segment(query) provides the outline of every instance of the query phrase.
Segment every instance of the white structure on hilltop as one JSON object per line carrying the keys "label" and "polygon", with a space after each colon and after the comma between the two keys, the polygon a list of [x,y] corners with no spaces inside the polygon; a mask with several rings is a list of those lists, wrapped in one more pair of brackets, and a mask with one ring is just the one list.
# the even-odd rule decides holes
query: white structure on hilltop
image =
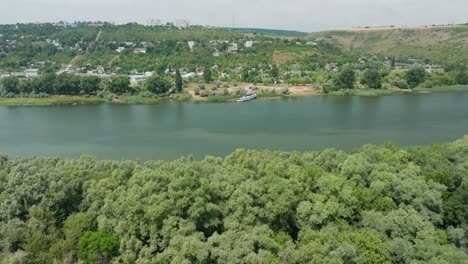
{"label": "white structure on hilltop", "polygon": [[232,43],[227,49],[228,52],[232,53],[236,53],[238,51],[238,47],[237,43]]}
{"label": "white structure on hilltop", "polygon": [[145,23],[146,26],[160,26],[162,25],[162,21],[159,19],[147,19]]}
{"label": "white structure on hilltop", "polygon": [[246,41],[244,44],[244,45],[246,48],[250,48],[253,47],[253,46],[255,42],[253,41]]}
{"label": "white structure on hilltop", "polygon": [[174,25],[179,28],[185,28],[190,27],[190,22],[189,20],[181,19],[177,19],[176,21],[175,19]]}
{"label": "white structure on hilltop", "polygon": [[196,43],[195,41],[189,41],[188,44],[190,50],[191,50],[195,47]]}
{"label": "white structure on hilltop", "polygon": [[125,47],[118,47],[115,51],[119,53],[123,52],[125,49]]}

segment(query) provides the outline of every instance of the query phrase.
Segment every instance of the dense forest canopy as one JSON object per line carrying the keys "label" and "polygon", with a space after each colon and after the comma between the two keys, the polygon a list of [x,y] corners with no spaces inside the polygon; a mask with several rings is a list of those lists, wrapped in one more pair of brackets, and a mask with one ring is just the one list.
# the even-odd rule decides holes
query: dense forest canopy
{"label": "dense forest canopy", "polygon": [[380,146],[366,145],[349,153],[334,149],[315,152],[278,152],[239,149],[225,158],[209,157],[197,162],[190,157],[172,161],[101,161],[87,155],[75,160],[39,157],[9,159],[3,155],[0,160],[0,263],[73,263],[80,260],[86,263],[443,263],[468,263],[468,136],[455,142],[421,147],[402,148],[390,143]]}

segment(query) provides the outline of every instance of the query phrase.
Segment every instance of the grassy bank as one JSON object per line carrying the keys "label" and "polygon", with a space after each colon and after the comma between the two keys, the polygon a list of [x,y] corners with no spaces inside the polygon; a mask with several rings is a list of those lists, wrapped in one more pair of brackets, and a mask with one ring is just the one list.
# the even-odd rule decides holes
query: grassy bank
{"label": "grassy bank", "polygon": [[17,105],[45,106],[60,105],[75,105],[92,104],[96,104],[106,102],[104,99],[93,97],[57,96],[58,97],[38,98],[0,98],[0,105],[10,106]]}
{"label": "grassy bank", "polygon": [[[21,105],[42,106],[65,105],[76,105],[95,104],[108,102],[107,100],[95,97],[71,96],[53,96],[46,98],[0,98],[0,105],[8,106]],[[425,93],[465,92],[468,92],[468,85],[457,85],[453,86],[448,86],[429,88],[416,88],[412,90],[371,89],[359,89],[334,91],[325,95],[334,96],[384,96],[402,94]],[[169,97],[146,97],[139,95],[133,95],[131,96],[121,96],[109,103],[128,104],[153,104],[170,99]],[[210,102],[231,102],[235,101],[240,97],[235,95],[221,96],[197,97],[193,99],[191,95],[186,94],[171,98],[177,102],[187,102],[192,100]],[[259,99],[273,99],[285,97],[317,96],[323,94],[299,94],[291,93],[287,95],[281,95],[271,92],[269,93],[257,93]]]}
{"label": "grassy bank", "polygon": [[383,96],[401,94],[412,93],[401,90],[380,89],[355,89],[353,90],[346,90],[334,91],[327,94],[327,95],[336,96]]}
{"label": "grassy bank", "polygon": [[435,93],[454,92],[468,92],[468,85],[455,85],[453,86],[445,86],[430,88],[415,88],[414,90],[415,92],[426,93]]}

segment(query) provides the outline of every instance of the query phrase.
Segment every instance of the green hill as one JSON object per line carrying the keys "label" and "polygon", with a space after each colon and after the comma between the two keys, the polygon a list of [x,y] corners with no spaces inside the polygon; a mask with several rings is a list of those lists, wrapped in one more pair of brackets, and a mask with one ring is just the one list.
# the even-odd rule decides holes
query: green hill
{"label": "green hill", "polygon": [[305,32],[286,30],[270,29],[250,28],[226,28],[229,30],[238,33],[250,34],[267,35],[271,36],[290,37],[296,37],[300,38],[304,37],[308,35],[309,34]]}
{"label": "green hill", "polygon": [[309,34],[308,38],[324,41],[339,47],[346,52],[352,52],[363,55],[378,54],[401,57],[414,57],[428,59],[438,62],[445,63],[450,62],[455,63],[459,63],[468,61],[468,26],[464,25],[459,25],[455,26],[442,26],[430,27],[408,28],[371,28],[344,30],[327,31]]}

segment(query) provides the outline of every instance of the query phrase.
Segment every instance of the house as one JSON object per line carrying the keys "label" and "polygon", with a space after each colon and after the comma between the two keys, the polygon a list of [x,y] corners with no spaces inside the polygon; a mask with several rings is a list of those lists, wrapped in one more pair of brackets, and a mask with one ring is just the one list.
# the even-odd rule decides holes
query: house
{"label": "house", "polygon": [[125,47],[118,47],[115,51],[119,53],[120,53],[125,50]]}
{"label": "house", "polygon": [[190,50],[193,50],[194,46],[195,48],[196,42],[194,41],[189,41],[188,44]]}
{"label": "house", "polygon": [[222,54],[217,50],[216,49],[213,53],[213,54],[214,57],[218,57]]}
{"label": "house", "polygon": [[23,72],[12,72],[9,74],[13,77],[20,78],[26,78],[26,74]]}
{"label": "house", "polygon": [[227,49],[228,52],[232,53],[236,53],[238,50],[238,45],[236,43],[232,43]]}
{"label": "house", "polygon": [[254,45],[254,41],[246,41],[244,44],[244,45],[246,48],[250,48]]}
{"label": "house", "polygon": [[131,75],[129,76],[130,80],[130,83],[133,84],[137,84],[143,82],[148,79],[149,76],[143,75],[139,74],[141,75]]}
{"label": "house", "polygon": [[24,71],[26,78],[34,77],[38,76],[38,74],[39,70],[37,69],[28,69]]}
{"label": "house", "polygon": [[11,74],[7,71],[0,69],[0,78],[7,77],[11,76],[9,75]]}
{"label": "house", "polygon": [[146,48],[135,48],[134,51],[134,53],[139,54],[146,54]]}
{"label": "house", "polygon": [[317,43],[315,42],[310,41],[306,43],[306,45],[311,46],[317,46]]}

